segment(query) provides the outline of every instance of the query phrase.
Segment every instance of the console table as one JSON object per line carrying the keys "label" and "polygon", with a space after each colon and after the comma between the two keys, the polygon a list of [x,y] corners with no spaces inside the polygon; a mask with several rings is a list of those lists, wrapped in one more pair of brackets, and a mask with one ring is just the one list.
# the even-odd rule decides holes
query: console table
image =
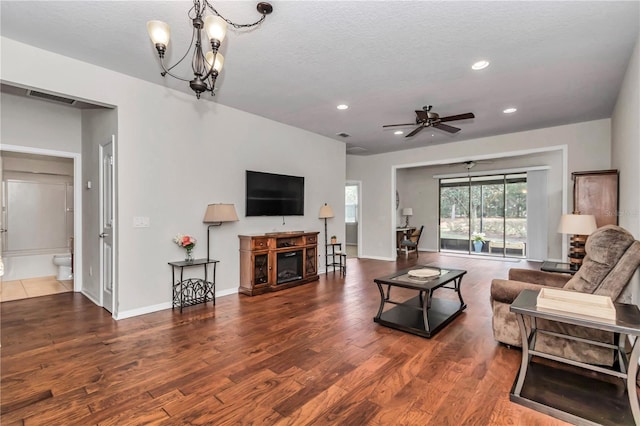
{"label": "console table", "polygon": [[[172,268],[172,282],[173,296],[172,309],[179,306],[181,314],[184,307],[212,301],[215,306],[215,283],[216,267],[219,260],[205,259],[196,259],[192,261],[179,261],[167,262]],[[203,278],[184,278],[184,268],[201,266],[205,269]],[[212,265],[212,275],[210,282],[208,278],[208,273],[209,265]],[[176,271],[179,270],[179,279],[176,281]]]}
{"label": "console table", "polygon": [[240,280],[239,293],[251,296],[267,292],[276,291],[319,280],[317,269],[318,256],[317,251],[317,237],[320,232],[279,232],[251,235],[239,235],[240,251]]}
{"label": "console table", "polygon": [[[521,292],[511,305],[510,310],[516,314],[523,342],[521,366],[510,395],[510,400],[522,405],[574,424],[612,424],[617,425],[632,424],[640,424],[640,409],[636,387],[636,382],[640,352],[640,311],[636,305],[615,303],[616,319],[610,320],[537,307],[537,298],[539,291],[526,289]],[[570,339],[583,341],[617,351],[620,370],[593,365],[567,359],[535,350],[536,335],[540,333],[554,334]],[[589,340],[538,329],[536,323],[537,318],[612,332],[617,335],[617,344],[613,345]],[[532,355],[590,370],[597,373],[581,374],[579,370],[564,369],[546,363],[532,362]],[[627,336],[636,336],[630,355],[626,355],[625,346]],[[524,316],[529,317],[531,324],[530,331],[525,328]],[[602,375],[613,376],[619,378],[605,380]]]}

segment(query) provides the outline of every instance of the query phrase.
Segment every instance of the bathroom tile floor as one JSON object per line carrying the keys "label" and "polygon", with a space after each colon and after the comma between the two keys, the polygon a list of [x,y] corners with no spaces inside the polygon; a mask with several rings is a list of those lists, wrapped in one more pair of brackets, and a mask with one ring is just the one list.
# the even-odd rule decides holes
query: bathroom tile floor
{"label": "bathroom tile floor", "polygon": [[57,281],[54,275],[46,277],[41,277],[21,280],[7,281],[2,281],[0,288],[0,302],[16,300],[53,294],[73,291],[73,280]]}

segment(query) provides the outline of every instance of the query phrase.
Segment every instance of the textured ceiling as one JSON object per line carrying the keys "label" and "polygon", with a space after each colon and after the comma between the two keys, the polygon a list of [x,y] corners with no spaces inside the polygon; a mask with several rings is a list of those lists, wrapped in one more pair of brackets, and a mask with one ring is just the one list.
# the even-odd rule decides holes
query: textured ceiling
{"label": "textured ceiling", "polygon": [[[274,11],[260,27],[247,31],[229,30],[221,50],[226,59],[214,99],[205,94],[200,102],[216,102],[349,143],[350,152],[365,155],[610,117],[633,48],[638,38],[640,10],[638,1],[569,1],[443,2],[421,1],[273,1]],[[155,51],[146,33],[146,20],[159,19],[171,24],[172,34],[167,58],[175,60],[182,56],[192,36],[186,13],[192,1],[42,1],[1,1],[1,32],[3,36],[192,94],[185,82],[161,77]],[[463,130],[454,135],[430,128],[409,139],[395,134],[381,125],[414,122],[416,109],[428,104],[442,116],[473,112],[477,118],[449,123]],[[222,15],[238,23],[254,22],[258,17],[254,1],[211,2]],[[480,59],[488,59],[492,64],[483,71],[471,71],[471,64]],[[515,114],[505,115],[501,111],[510,105],[519,108]],[[335,105],[347,103],[350,109],[340,112]],[[351,135],[347,140],[335,135],[341,131]],[[181,74],[190,78],[189,62]]]}

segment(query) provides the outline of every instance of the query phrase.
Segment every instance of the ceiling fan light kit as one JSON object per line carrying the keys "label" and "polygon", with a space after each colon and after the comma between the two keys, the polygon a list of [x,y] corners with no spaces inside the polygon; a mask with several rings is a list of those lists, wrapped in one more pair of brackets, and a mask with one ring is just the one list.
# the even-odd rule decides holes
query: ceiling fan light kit
{"label": "ceiling fan light kit", "polygon": [[[161,76],[168,75],[182,81],[189,82],[190,87],[195,93],[199,100],[202,92],[210,92],[213,97],[217,77],[221,71],[224,63],[224,57],[218,51],[225,38],[228,24],[237,29],[242,28],[248,28],[258,25],[264,21],[267,15],[273,11],[272,5],[265,2],[257,3],[257,10],[262,16],[258,21],[248,24],[237,24],[223,17],[208,1],[193,0],[193,7],[188,11],[188,15],[192,22],[193,28],[192,40],[186,52],[178,62],[167,67],[164,62],[164,58],[170,39],[170,26],[162,21],[154,20],[147,22],[147,29],[152,42],[156,48],[162,69]],[[193,48],[192,62],[193,80],[174,75],[171,71],[186,58]],[[204,53],[202,42],[202,31],[206,33],[211,50]],[[212,14],[204,16],[208,9]]]}
{"label": "ceiling fan light kit", "polygon": [[441,123],[452,121],[476,118],[472,112],[444,117],[440,117],[436,112],[431,112],[432,106],[428,105],[429,106],[424,106],[422,110],[415,110],[416,116],[415,124],[413,123],[383,125],[383,128],[402,126],[408,126],[419,125],[414,130],[405,136],[407,138],[415,135],[427,127],[431,127],[450,133],[457,133],[462,129]]}

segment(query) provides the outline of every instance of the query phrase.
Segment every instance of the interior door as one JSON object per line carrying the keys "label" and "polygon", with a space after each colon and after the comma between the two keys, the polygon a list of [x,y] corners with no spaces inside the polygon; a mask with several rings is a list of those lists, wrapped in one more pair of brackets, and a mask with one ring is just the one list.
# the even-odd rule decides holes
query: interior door
{"label": "interior door", "polygon": [[0,282],[4,273],[4,264],[2,256],[5,249],[5,233],[7,232],[6,225],[6,214],[5,191],[5,186],[3,176],[3,162],[1,154],[0,157],[0,200],[1,204],[0,221]]}
{"label": "interior door", "polygon": [[100,214],[101,232],[99,235],[101,239],[100,258],[100,282],[102,297],[102,306],[110,312],[113,312],[114,295],[113,291],[114,277],[113,248],[114,222],[114,159],[113,155],[114,135],[111,142],[100,146],[101,165],[100,176]]}

